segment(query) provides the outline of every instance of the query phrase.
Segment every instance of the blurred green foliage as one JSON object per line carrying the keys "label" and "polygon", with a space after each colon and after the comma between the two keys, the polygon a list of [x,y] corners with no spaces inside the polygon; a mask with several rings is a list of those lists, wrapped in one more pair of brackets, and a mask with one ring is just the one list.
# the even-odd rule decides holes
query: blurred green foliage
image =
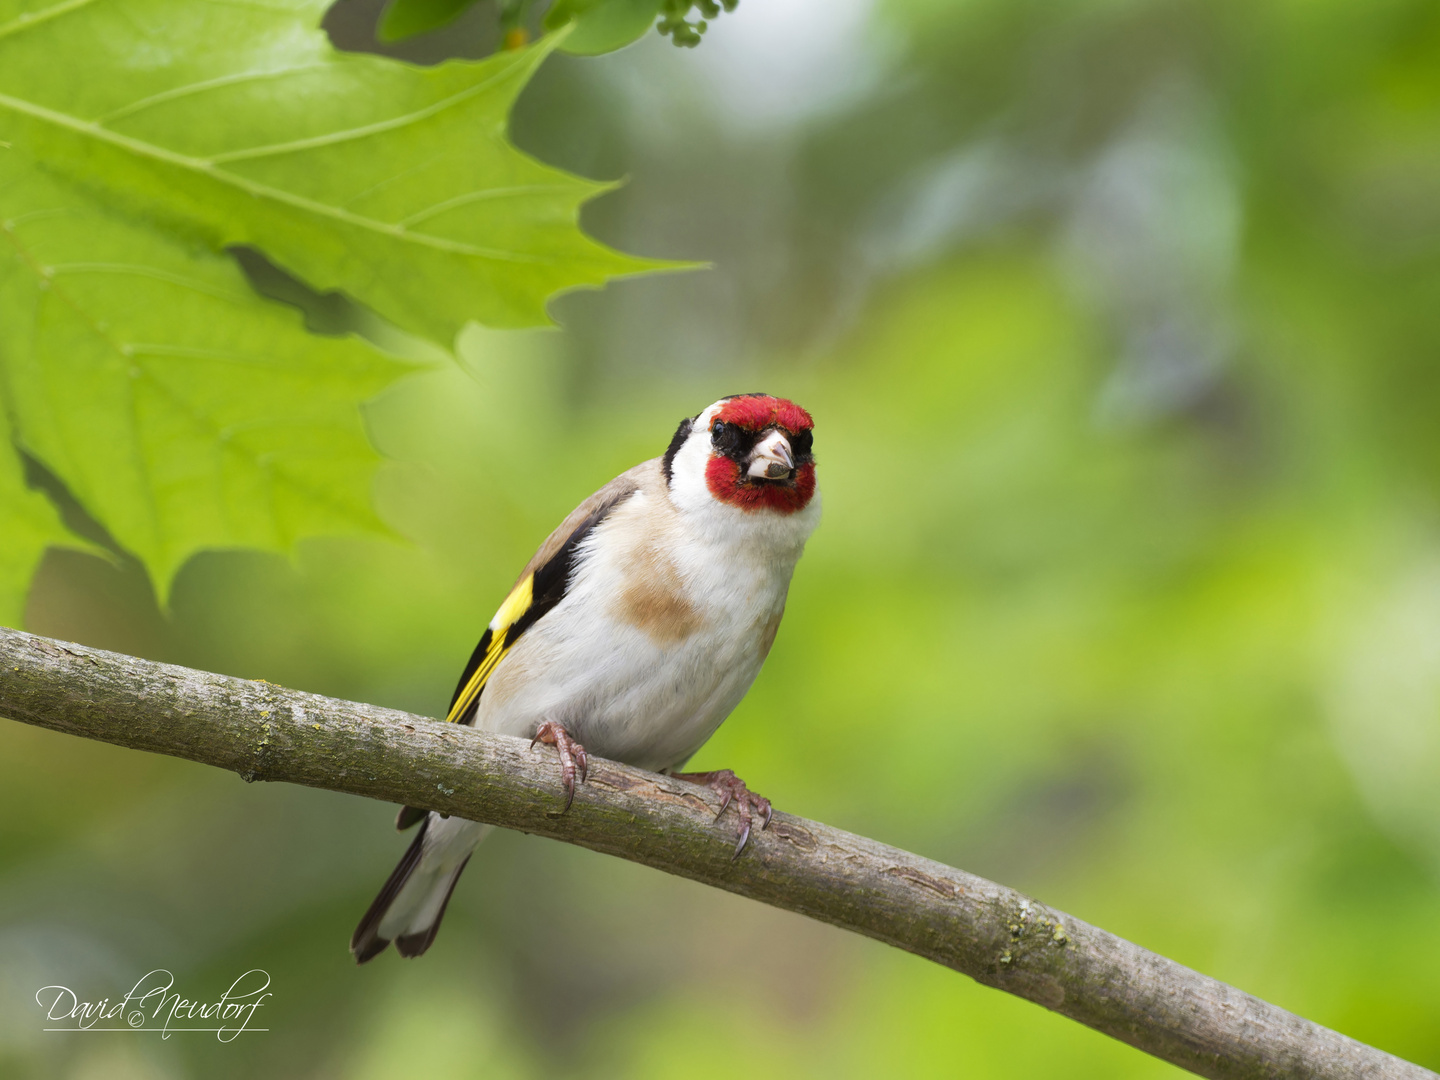
{"label": "blurred green foliage", "polygon": [[[724,16],[693,55],[653,39],[603,60],[552,59],[518,104],[515,138],[543,161],[631,183],[589,207],[586,226],[629,250],[713,260],[717,268],[559,300],[563,332],[463,331],[455,366],[401,380],[366,410],[379,452],[378,513],[406,542],[307,540],[292,563],[261,554],[206,553],[182,568],[164,618],[137,563],[50,553],[29,602],[36,631],[318,691],[439,713],[476,635],[533,547],[574,503],[624,467],[660,451],[677,418],[728,392],[761,388],[794,397],[815,413],[825,520],[798,570],[784,627],[757,686],[694,764],[734,768],[779,805],[996,878],[1208,974],[1433,1069],[1440,1056],[1440,371],[1440,9],[1428,3],[1238,5],[1170,2],[783,4]],[[1059,1017],[868,941],[639,868],[527,837],[497,833],[475,857],[429,955],[353,968],[345,938],[401,848],[386,807],[314,791],[243,786],[235,777],[7,724],[0,736],[0,1072],[24,1077],[725,1076],[1151,1076],[1174,1070]],[[236,1043],[42,1035],[34,990],[58,982],[110,994],[157,965],[212,994],[252,966],[276,980],[265,1032]],[[470,49],[462,24],[415,49]]]}

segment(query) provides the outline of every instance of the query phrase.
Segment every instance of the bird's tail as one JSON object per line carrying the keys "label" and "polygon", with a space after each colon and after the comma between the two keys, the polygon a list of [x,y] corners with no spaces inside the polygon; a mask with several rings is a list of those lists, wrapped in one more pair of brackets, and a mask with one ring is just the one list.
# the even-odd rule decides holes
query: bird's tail
{"label": "bird's tail", "polygon": [[349,947],[357,962],[364,963],[383,951],[393,940],[400,955],[410,957],[422,955],[434,940],[453,889],[472,852],[492,827],[431,813],[425,817],[413,841],[356,928]]}

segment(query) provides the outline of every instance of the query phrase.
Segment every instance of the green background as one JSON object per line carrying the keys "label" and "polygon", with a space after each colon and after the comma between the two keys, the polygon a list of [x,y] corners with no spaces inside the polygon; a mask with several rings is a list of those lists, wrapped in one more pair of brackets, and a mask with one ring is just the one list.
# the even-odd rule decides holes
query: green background
{"label": "green background", "polygon": [[[798,569],[784,626],[756,688],[693,764],[733,768],[780,806],[980,873],[1359,1039],[1440,1070],[1440,6],[1424,2],[1292,3],[746,0],[690,52],[651,38],[599,60],[552,56],[520,100],[512,131],[545,162],[627,185],[586,208],[585,225],[604,242],[652,257],[712,260],[715,269],[623,283],[553,303],[562,331],[463,331],[456,364],[405,379],[366,408],[367,431],[383,455],[375,506],[397,540],[304,541],[294,561],[242,552],[204,553],[183,566],[163,615],[138,563],[52,551],[32,588],[26,625],[34,632],[316,691],[438,714],[477,635],[537,542],[583,495],[665,444],[676,421],[725,393],[759,389],[795,398],[815,415],[825,518]],[[356,920],[404,847],[385,805],[237,777],[5,723],[0,726],[0,1075],[26,1077],[1156,1076],[1174,1070],[1066,1020],[869,941],[643,869],[535,838],[497,833],[471,863],[430,954],[355,968],[344,946]],[[51,982],[112,996],[158,966],[194,996],[216,995],[247,967],[269,970],[276,993],[259,1032],[226,1046],[199,1035],[44,1035],[34,990]],[[484,50],[495,16],[483,3],[450,28],[392,50],[419,59]],[[378,12],[357,1],[332,27],[340,40]]]}

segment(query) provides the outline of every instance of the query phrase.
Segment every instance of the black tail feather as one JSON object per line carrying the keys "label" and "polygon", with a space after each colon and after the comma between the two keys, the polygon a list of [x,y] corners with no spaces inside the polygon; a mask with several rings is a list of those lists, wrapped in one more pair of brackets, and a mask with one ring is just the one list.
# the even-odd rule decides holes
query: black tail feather
{"label": "black tail feather", "polygon": [[[420,861],[422,845],[428,826],[428,819],[423,822],[413,841],[358,924],[350,943],[350,949],[358,964],[363,964],[381,952],[390,944],[389,939],[379,937],[379,927],[382,919]],[[439,920],[428,932],[432,940]]]}
{"label": "black tail feather", "polygon": [[457,882],[469,860],[467,855],[450,877],[445,896],[435,917],[426,931],[420,934],[400,935],[395,940],[395,946],[401,957],[412,958],[422,955],[434,941]]}

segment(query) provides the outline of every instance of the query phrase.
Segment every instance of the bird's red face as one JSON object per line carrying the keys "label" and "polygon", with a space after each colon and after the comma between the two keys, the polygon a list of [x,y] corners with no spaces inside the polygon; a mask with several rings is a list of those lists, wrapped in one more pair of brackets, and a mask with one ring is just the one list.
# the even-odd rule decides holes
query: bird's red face
{"label": "bird's red face", "polygon": [[715,499],[747,511],[770,511],[787,514],[802,510],[814,497],[816,482],[813,449],[813,421],[809,413],[789,400],[756,393],[723,399],[714,410],[709,421],[710,454],[705,473],[706,485]]}

